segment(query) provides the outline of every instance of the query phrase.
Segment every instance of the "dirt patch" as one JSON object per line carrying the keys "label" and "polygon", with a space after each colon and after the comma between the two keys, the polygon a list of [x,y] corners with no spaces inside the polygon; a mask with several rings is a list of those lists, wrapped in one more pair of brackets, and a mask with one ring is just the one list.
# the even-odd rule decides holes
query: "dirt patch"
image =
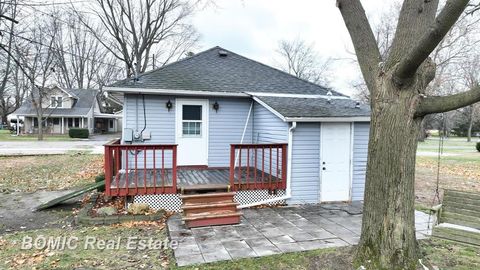
{"label": "dirt patch", "polygon": [[48,210],[33,212],[32,209],[40,204],[57,197],[64,195],[70,191],[41,191],[33,193],[28,193],[16,192],[7,194],[5,193],[0,193],[0,234],[11,232],[22,231],[42,228],[61,227],[71,226],[73,220],[72,213],[72,209],[80,206],[80,202],[78,200],[72,200]]}
{"label": "dirt patch", "polygon": [[339,269],[345,270],[354,269],[352,264],[354,257],[354,248],[349,247],[347,248],[338,248],[331,252],[317,255],[310,257],[307,269],[323,269],[327,270],[334,269]]}

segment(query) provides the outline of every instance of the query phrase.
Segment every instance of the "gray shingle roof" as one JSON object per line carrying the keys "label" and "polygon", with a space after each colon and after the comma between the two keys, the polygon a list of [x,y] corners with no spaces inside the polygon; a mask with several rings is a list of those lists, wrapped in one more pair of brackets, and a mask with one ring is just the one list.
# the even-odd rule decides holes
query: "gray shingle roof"
{"label": "gray shingle roof", "polygon": [[361,103],[357,109],[356,104],[357,102],[351,99],[332,99],[329,101],[324,98],[303,98],[281,97],[274,97],[260,96],[262,97],[256,97],[282,115],[287,118],[292,117],[357,117],[361,116],[370,117],[370,107]]}
{"label": "gray shingle roof", "polygon": [[[99,90],[93,89],[66,89],[66,91],[78,99],[75,105],[71,108],[50,108],[44,110],[44,115],[59,116],[86,116],[90,110],[93,105],[93,102],[96,102],[96,96]],[[21,107],[14,112],[17,115],[36,115],[36,111],[32,104],[29,98]]]}
{"label": "gray shingle roof", "polygon": [[[114,83],[109,87],[135,88],[181,90],[209,91],[214,92],[258,92],[326,95],[329,89],[298,78],[289,74],[219,47],[215,47],[195,55],[139,75],[137,81],[131,78],[122,80]],[[226,52],[226,56],[220,56],[219,52]],[[344,95],[332,91],[333,95]]]}

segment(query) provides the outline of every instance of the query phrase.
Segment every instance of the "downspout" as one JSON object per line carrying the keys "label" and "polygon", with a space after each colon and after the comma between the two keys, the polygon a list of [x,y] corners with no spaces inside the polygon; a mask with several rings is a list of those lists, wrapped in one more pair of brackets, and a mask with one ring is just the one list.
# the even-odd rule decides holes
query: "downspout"
{"label": "downspout", "polygon": [[[247,117],[244,128],[241,138],[240,143],[241,144],[243,143],[245,135],[248,125],[251,114],[253,107],[254,102],[252,100],[251,104]],[[239,151],[241,150],[237,150],[234,166],[236,166],[238,162],[239,156]]]}
{"label": "downspout", "polygon": [[286,194],[283,196],[252,203],[244,205],[240,205],[236,208],[240,209],[247,208],[264,204],[266,204],[278,201],[286,200],[291,198],[291,188],[292,162],[293,136],[293,132],[295,131],[297,124],[297,122],[292,122],[292,124],[290,128],[289,129],[288,137],[287,156],[287,179]]}

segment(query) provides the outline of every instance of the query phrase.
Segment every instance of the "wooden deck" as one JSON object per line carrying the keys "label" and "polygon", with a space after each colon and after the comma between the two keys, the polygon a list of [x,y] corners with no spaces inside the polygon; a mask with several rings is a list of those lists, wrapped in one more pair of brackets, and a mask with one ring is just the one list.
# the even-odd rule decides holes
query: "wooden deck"
{"label": "wooden deck", "polygon": [[[128,174],[124,171],[119,171],[118,176],[114,177],[110,185],[111,189],[136,188],[151,188],[172,187],[172,169],[167,169],[163,170],[159,169],[155,170],[151,169],[143,170],[136,170],[138,171],[130,170]],[[179,168],[177,171],[177,188],[187,187],[195,185],[223,185],[227,186],[230,185],[230,173],[229,168],[223,168],[215,169],[211,168],[207,169],[185,169]],[[281,180],[274,176],[270,176],[266,171],[263,175],[261,170],[257,170],[255,175],[254,168],[249,168],[249,185],[254,185],[255,181],[259,186],[263,183],[272,183],[281,182]],[[242,179],[247,179],[247,175],[246,168],[242,168]],[[238,168],[235,172],[235,183],[238,184]],[[243,180],[241,184],[247,184],[246,180]]]}

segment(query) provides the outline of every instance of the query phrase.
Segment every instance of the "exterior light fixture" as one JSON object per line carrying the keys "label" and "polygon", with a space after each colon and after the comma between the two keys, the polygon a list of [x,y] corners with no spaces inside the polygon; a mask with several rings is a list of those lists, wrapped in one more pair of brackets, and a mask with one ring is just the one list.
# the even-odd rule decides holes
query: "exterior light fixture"
{"label": "exterior light fixture", "polygon": [[215,103],[213,104],[213,108],[217,113],[219,109],[219,105],[217,101],[215,101]]}
{"label": "exterior light fixture", "polygon": [[171,101],[169,99],[167,103],[166,102],[166,107],[168,110],[169,111],[172,109],[173,105]]}

